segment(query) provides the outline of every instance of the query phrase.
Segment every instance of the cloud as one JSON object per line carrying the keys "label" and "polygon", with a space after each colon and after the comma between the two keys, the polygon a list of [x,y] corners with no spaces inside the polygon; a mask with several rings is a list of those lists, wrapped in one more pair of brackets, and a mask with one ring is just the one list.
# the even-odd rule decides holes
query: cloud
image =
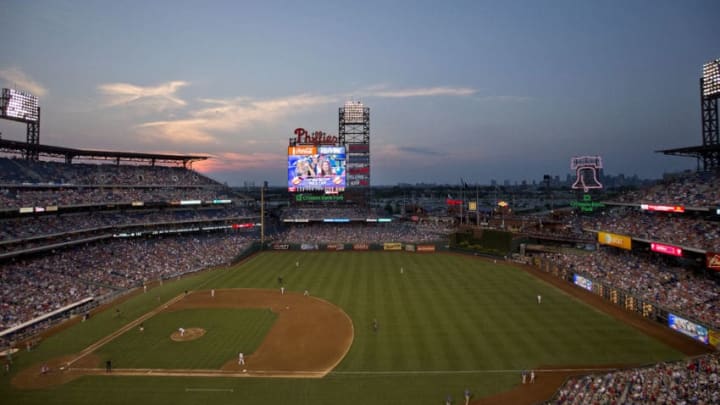
{"label": "cloud", "polygon": [[375,97],[396,98],[419,97],[442,96],[467,96],[475,94],[477,90],[471,88],[461,87],[446,87],[415,88],[394,90],[375,90],[369,92],[368,96]]}
{"label": "cloud", "polygon": [[16,89],[26,91],[40,98],[44,97],[48,94],[48,90],[43,86],[29,77],[26,73],[15,67],[0,70],[0,78],[6,82],[8,86]]}
{"label": "cloud", "polygon": [[284,117],[301,112],[316,106],[333,103],[338,103],[340,99],[336,96],[303,94],[265,100],[255,100],[245,97],[229,99],[203,99],[197,100],[206,106],[191,112],[189,118],[184,119],[148,122],[138,126],[142,134],[148,136],[154,140],[178,143],[188,142],[198,144],[216,141],[219,133],[233,133],[259,123],[267,123],[274,122]]}
{"label": "cloud", "polygon": [[173,108],[181,107],[186,105],[185,101],[176,96],[176,92],[181,88],[190,84],[185,81],[171,81],[154,86],[140,86],[127,83],[110,83],[98,85],[98,90],[106,97],[105,106],[112,107],[126,105],[135,105],[155,111],[161,111]]}
{"label": "cloud", "polygon": [[284,162],[287,158],[286,154],[254,152],[246,153],[227,152],[211,155],[210,159],[193,163],[194,169],[204,173],[239,171],[244,171],[257,168],[266,169],[271,168],[279,162]]}
{"label": "cloud", "polygon": [[419,147],[405,146],[401,146],[397,148],[401,152],[406,152],[411,154],[427,156],[433,156],[442,155],[435,149],[425,148]]}
{"label": "cloud", "polygon": [[[315,107],[334,103],[339,106],[348,96],[336,94],[300,94],[269,99],[255,99],[247,97],[240,97],[223,99],[211,98],[202,98],[197,100],[201,107],[191,110],[188,116],[174,120],[155,121],[142,124],[138,126],[142,135],[148,140],[177,143],[187,142],[196,144],[216,142],[222,133],[234,133],[258,124],[277,122],[283,118],[309,110]],[[466,96],[475,94],[476,90],[469,88],[439,87],[395,90],[384,90],[385,85],[366,88],[363,92],[366,96],[400,98],[407,97],[457,96]],[[112,88],[104,87],[106,91],[112,89],[119,102],[124,98],[135,101],[139,87],[123,84],[115,84]],[[426,155],[430,152],[418,150],[414,153]],[[146,88],[143,90],[154,89],[159,88]],[[171,93],[168,86],[167,92]]]}
{"label": "cloud", "polygon": [[186,120],[164,121],[158,121],[145,123],[136,127],[140,138],[144,141],[150,143],[156,143],[169,142],[179,144],[204,144],[213,143],[217,141],[216,137],[207,132],[203,127],[207,120],[199,119],[184,119]]}

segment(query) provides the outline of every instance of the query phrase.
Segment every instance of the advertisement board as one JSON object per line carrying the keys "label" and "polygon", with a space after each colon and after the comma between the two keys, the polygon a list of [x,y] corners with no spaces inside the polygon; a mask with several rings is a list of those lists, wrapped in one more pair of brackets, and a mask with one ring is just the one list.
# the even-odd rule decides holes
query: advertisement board
{"label": "advertisement board", "polygon": [[671,313],[668,315],[668,326],[673,329],[684,334],[704,343],[708,345],[709,341],[708,330],[703,326],[690,321]]}
{"label": "advertisement board", "polygon": [[640,206],[642,210],[655,211],[663,212],[684,213],[685,209],[684,206],[679,206],[681,205],[675,206],[659,205],[647,204],[641,204]]}
{"label": "advertisement board", "polygon": [[335,194],[339,191],[343,191],[346,185],[346,158],[344,146],[302,145],[288,146],[288,192],[323,191],[327,194]]}
{"label": "advertisement board", "polygon": [[651,250],[658,253],[681,257],[683,254],[682,248],[670,245],[663,244],[659,243],[651,243]]}
{"label": "advertisement board", "polygon": [[389,251],[397,251],[402,250],[402,243],[384,243],[383,246],[384,250]]}
{"label": "advertisement board", "polygon": [[720,348],[720,332],[713,330],[709,330],[709,335],[708,333],[709,339],[709,344],[717,348]]}
{"label": "advertisement board", "polygon": [[435,252],[436,248],[435,245],[418,245],[416,249],[418,253],[419,252]]}
{"label": "advertisement board", "polygon": [[628,250],[631,250],[632,240],[630,236],[628,236],[606,232],[598,232],[598,242],[601,244],[617,247]]}
{"label": "advertisement board", "polygon": [[592,281],[584,277],[577,274],[573,274],[573,283],[589,291],[592,291]]}
{"label": "advertisement board", "polygon": [[353,250],[364,251],[370,250],[369,249],[369,245],[367,244],[361,243],[359,244],[354,244],[353,246]]}
{"label": "advertisement board", "polygon": [[717,271],[720,271],[720,253],[707,251],[709,252],[706,252],[706,262],[707,268]]}

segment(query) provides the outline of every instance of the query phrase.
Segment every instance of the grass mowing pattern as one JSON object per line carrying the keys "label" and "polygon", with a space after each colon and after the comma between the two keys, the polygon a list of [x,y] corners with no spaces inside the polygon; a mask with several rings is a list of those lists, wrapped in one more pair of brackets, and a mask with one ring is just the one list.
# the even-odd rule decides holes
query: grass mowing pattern
{"label": "grass mowing pattern", "polygon": [[[258,347],[278,316],[267,309],[185,309],[156,315],[145,322],[145,329],[143,333],[136,329],[130,330],[101,348],[97,353],[103,359],[118,359],[113,362],[114,368],[172,368],[195,369],[218,369],[226,362],[237,358],[238,352],[250,354]],[[169,336],[181,326],[187,328],[198,327],[206,330],[206,334],[196,340],[181,342],[172,341]]]}
{"label": "grass mowing pattern", "polygon": [[[277,277],[283,276],[287,290],[302,292],[306,290],[343,308],[355,324],[355,338],[350,351],[335,371],[323,380],[96,377],[86,377],[64,386],[46,391],[18,391],[10,388],[4,376],[0,385],[0,395],[17,403],[151,403],[195,404],[202,401],[223,404],[291,403],[296,404],[437,404],[449,393],[458,398],[467,386],[477,398],[506,390],[519,383],[519,370],[551,365],[561,366],[620,363],[648,363],[682,358],[679,353],[511,266],[463,256],[439,254],[324,252],[288,253],[263,254],[252,258],[236,269],[206,273],[155,289],[121,306],[125,317],[138,316],[158,305],[152,298],[159,293],[164,300],[186,289],[233,288],[278,288]],[[108,312],[43,343],[38,351],[20,358],[20,364],[52,354],[79,350],[57,346],[75,336],[86,342],[85,334],[105,336],[120,325]],[[230,389],[234,392],[185,392],[188,387]],[[370,327],[373,317],[379,320],[380,330],[375,334]],[[536,303],[536,294],[543,295],[543,304]]]}

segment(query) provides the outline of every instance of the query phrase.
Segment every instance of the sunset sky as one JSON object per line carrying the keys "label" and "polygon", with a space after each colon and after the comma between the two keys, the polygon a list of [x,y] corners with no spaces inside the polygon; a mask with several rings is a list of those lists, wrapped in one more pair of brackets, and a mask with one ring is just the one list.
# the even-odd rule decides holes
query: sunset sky
{"label": "sunset sky", "polygon": [[[701,144],[699,82],[703,63],[720,57],[720,1],[693,1],[391,1],[157,1],[5,0],[0,15],[0,84],[37,94],[42,109],[41,140],[43,144],[92,149],[199,154],[212,157],[194,168],[231,185],[268,180],[272,186],[286,184],[287,142],[297,127],[337,134],[338,109],[347,99],[360,101],[370,108],[372,185],[427,182],[446,183],[542,179],[543,174],[566,176],[572,155],[602,155],[606,173],[658,178],[665,172],[695,168],[695,160],[661,155],[656,150]],[[25,126],[0,120],[1,138],[25,141]]]}

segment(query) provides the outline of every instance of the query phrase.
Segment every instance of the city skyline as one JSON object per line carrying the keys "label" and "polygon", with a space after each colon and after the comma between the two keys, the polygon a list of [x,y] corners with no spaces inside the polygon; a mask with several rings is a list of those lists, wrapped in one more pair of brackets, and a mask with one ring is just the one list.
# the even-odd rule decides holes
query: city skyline
{"label": "city skyline", "polygon": [[[203,4],[170,1],[111,3],[84,1],[9,1],[6,5],[0,36],[18,40],[5,42],[4,60],[0,62],[0,84],[38,95],[42,110],[40,143],[78,148],[209,155],[212,159],[194,164],[197,170],[232,186],[268,181],[273,187],[286,184],[287,142],[296,127],[338,134],[338,109],[347,100],[362,101],[370,110],[372,185],[404,183],[490,183],[491,179],[516,181],[541,179],[544,174],[566,176],[572,156],[601,155],[608,174],[659,178],[664,173],[696,168],[695,159],[665,156],[654,151],[701,144],[699,86],[702,64],[720,56],[717,2],[636,1],[631,3],[554,1],[492,2],[456,1],[441,5],[434,2],[269,2],[240,4],[220,1]],[[2,139],[25,140],[25,126],[0,119]]]}

